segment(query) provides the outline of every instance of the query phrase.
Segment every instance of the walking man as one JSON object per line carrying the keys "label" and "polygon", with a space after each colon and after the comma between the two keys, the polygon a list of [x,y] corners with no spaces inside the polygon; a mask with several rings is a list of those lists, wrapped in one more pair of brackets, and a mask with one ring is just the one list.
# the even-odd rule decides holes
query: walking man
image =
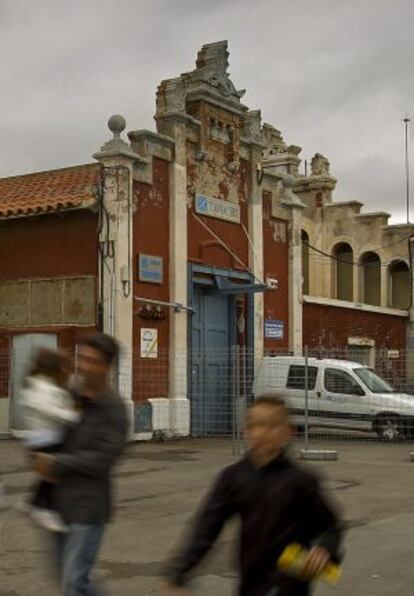
{"label": "walking man", "polygon": [[[241,525],[238,556],[241,579],[239,591],[240,596],[307,596],[310,592],[310,583],[331,561],[338,562],[341,532],[336,514],[323,497],[314,476],[291,461],[285,452],[290,436],[290,426],[287,408],[279,397],[272,395],[263,395],[255,400],[249,410],[246,430],[251,449],[246,457],[225,469],[219,476],[212,490],[200,510],[190,535],[176,557],[171,561],[167,570],[168,579],[163,592],[168,596],[187,594],[184,587],[191,571],[208,552],[217,538],[226,521],[235,516],[239,516]],[[300,580],[283,573],[277,567],[278,559],[286,547],[297,542],[308,550]]]}
{"label": "walking man", "polygon": [[119,352],[118,345],[114,339],[104,334],[98,334],[85,339],[79,346],[77,364],[80,383],[80,393],[76,396],[81,412],[80,422],[68,430],[60,452],[54,455],[39,453],[35,455],[35,470],[43,477],[55,483],[54,505],[66,525],[66,533],[56,534],[56,543],[59,575],[63,594],[67,596],[96,596],[100,593],[98,587],[90,580],[90,573],[95,563],[102,541],[105,525],[109,521],[112,507],[111,498],[111,474],[113,466],[125,447],[127,436],[127,418],[122,399],[113,392],[110,385],[111,368],[117,363]]}

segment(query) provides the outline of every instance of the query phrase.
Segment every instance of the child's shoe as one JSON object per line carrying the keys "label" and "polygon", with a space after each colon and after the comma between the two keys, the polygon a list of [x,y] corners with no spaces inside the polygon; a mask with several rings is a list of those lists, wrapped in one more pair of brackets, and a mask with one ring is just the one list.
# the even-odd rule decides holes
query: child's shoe
{"label": "child's shoe", "polygon": [[60,533],[67,532],[67,527],[63,522],[59,514],[51,510],[33,508],[30,514],[32,521],[41,527],[49,531]]}

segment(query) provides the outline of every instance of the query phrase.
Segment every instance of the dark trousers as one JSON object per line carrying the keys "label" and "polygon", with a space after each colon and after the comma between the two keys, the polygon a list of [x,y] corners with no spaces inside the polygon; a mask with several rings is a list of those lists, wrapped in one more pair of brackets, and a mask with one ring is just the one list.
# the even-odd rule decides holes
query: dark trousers
{"label": "dark trousers", "polygon": [[101,587],[91,581],[90,574],[96,561],[102,541],[104,530],[104,525],[100,524],[94,525],[73,523],[75,524],[69,524],[67,533],[55,534],[57,561],[57,568],[60,585],[64,596],[102,596],[104,593]]}
{"label": "dark trousers", "polygon": [[[34,485],[29,502],[31,506],[42,509],[54,510],[53,496],[54,488],[54,484],[44,480],[40,480]],[[37,452],[42,453],[53,454],[58,452],[60,447],[58,444],[37,449]]]}

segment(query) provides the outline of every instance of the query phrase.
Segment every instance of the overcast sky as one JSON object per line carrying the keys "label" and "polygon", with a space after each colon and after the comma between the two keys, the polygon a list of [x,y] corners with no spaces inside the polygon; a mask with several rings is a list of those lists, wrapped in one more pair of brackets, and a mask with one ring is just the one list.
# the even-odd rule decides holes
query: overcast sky
{"label": "overcast sky", "polygon": [[[108,116],[117,112],[126,116],[128,129],[154,128],[155,90],[160,81],[192,69],[198,49],[205,43],[225,39],[229,41],[231,77],[237,88],[248,90],[242,101],[251,108],[261,108],[263,119],[280,129],[286,141],[303,147],[303,158],[310,159],[317,150],[329,157],[332,172],[338,179],[336,200],[358,199],[364,201],[368,210],[388,210],[398,220],[403,220],[405,209],[404,140],[402,119],[406,112],[414,117],[414,2],[409,0],[73,0],[0,0],[0,177],[90,162],[92,153],[110,136],[105,126]],[[412,150],[411,171],[414,175],[414,121],[410,135]]]}

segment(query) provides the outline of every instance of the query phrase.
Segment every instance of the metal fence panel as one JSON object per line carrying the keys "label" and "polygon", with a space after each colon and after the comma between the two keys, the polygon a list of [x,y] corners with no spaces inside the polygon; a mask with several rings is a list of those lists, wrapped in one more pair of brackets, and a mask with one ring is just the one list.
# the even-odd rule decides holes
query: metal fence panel
{"label": "metal fence panel", "polygon": [[409,394],[414,385],[410,375],[411,368],[408,355],[402,352],[396,353],[379,350],[370,354],[370,363],[367,359],[366,350],[361,350],[360,358],[357,350],[305,348],[303,356],[293,356],[290,352],[273,350],[263,355],[238,346],[228,350],[216,350],[172,355],[165,351],[159,354],[157,359],[144,361],[134,357],[134,398],[171,397],[171,367],[174,366],[175,382],[185,386],[191,409],[191,436],[232,439],[234,453],[242,451],[246,413],[250,401],[262,393],[276,393],[284,399],[291,411],[292,422],[296,436],[305,437],[307,442],[337,440],[406,440],[412,437],[414,414],[414,395]]}

